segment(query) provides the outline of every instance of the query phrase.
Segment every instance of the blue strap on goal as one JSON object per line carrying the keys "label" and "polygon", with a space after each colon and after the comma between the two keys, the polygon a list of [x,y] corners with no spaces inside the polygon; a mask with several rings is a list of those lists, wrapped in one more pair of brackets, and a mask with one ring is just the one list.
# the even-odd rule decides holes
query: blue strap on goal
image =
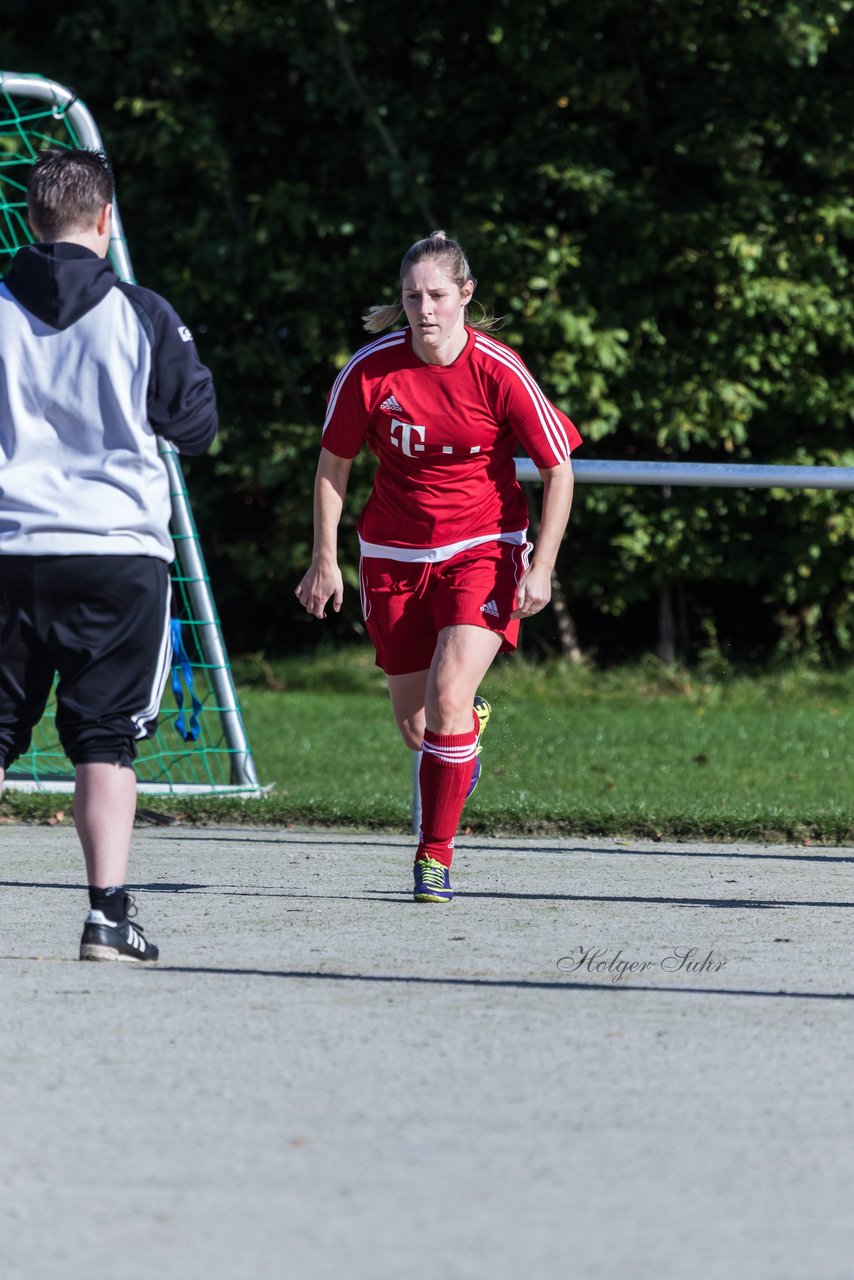
{"label": "blue strap on goal", "polygon": [[[171,639],[173,654],[171,681],[171,688],[179,713],[175,723],[175,727],[180,737],[186,742],[198,740],[200,732],[199,717],[202,711],[202,704],[195,693],[192,667],[183,642],[181,620],[174,617],[171,621]],[[182,678],[190,696],[192,709],[189,719],[189,724],[185,724],[184,695],[181,682]]]}

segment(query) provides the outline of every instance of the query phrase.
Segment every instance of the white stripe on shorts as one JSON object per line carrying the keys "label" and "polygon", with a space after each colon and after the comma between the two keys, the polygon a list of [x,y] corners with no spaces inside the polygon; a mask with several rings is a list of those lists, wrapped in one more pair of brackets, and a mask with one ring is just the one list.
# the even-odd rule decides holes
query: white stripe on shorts
{"label": "white stripe on shorts", "polygon": [[157,716],[169,676],[172,664],[171,623],[171,601],[172,591],[171,578],[168,580],[166,596],[164,628],[148,705],[144,710],[132,716],[132,721],[136,727],[136,739],[147,737],[147,725]]}
{"label": "white stripe on shorts", "polygon": [[461,552],[487,543],[496,541],[520,546],[526,543],[527,528],[519,531],[507,532],[496,532],[451,544],[433,548],[403,547],[372,543],[359,539],[361,555],[366,558],[379,558],[406,563],[438,563],[446,561]]}

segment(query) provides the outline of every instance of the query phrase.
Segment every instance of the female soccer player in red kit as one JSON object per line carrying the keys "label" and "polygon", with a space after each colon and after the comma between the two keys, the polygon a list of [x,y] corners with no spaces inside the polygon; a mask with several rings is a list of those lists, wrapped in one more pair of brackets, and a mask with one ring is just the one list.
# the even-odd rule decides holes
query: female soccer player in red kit
{"label": "female soccer player in red kit", "polygon": [[[344,583],[337,563],[337,532],[353,459],[365,444],[379,459],[372,492],[359,520],[361,597],[366,626],[387,679],[394,716],[407,746],[423,752],[420,773],[422,828],[415,857],[415,901],[432,903],[452,900],[449,870],[462,809],[479,771],[479,739],[490,709],[476,691],[497,654],[517,647],[520,620],[539,612],[550,600],[552,570],[570,512],[573,488],[570,453],[581,441],[574,425],[548,400],[517,354],[490,334],[495,322],[468,323],[467,312],[476,285],[462,248],[439,231],[409,248],[400,266],[401,298],[390,305],[369,308],[364,328],[381,335],[357,352],[339,374],[330,392],[315,487],[315,542],[312,563],[295,592],[308,613],[322,619],[328,603],[340,610]],[[532,458],[543,480],[542,516],[536,549],[527,541],[528,505],[516,477],[514,456],[520,447]],[[409,326],[385,332],[400,319],[402,309]]]}

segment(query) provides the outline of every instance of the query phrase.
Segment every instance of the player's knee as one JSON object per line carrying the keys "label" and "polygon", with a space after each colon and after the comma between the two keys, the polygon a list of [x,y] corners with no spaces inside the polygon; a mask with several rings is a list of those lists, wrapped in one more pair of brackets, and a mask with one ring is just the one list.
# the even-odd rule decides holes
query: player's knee
{"label": "player's knee", "polygon": [[423,724],[408,720],[398,721],[398,728],[405,744],[410,750],[417,751],[421,749],[422,745],[424,728]]}
{"label": "player's knee", "polygon": [[[434,732],[449,734],[450,733],[465,732],[471,719],[472,696],[467,688],[449,687],[437,690],[430,716],[431,726],[435,725]],[[461,729],[462,724],[465,728]]]}

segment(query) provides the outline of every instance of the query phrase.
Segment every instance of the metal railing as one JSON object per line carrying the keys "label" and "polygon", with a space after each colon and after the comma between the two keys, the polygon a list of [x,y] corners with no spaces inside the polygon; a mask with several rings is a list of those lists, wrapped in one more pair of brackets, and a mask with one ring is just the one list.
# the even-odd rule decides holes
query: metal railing
{"label": "metal railing", "polygon": [[[577,482],[595,484],[675,486],[700,486],[738,488],[774,488],[854,490],[854,468],[833,466],[806,466],[669,462],[573,460],[573,472]],[[517,477],[524,481],[540,481],[539,472],[530,458],[516,459]]]}

